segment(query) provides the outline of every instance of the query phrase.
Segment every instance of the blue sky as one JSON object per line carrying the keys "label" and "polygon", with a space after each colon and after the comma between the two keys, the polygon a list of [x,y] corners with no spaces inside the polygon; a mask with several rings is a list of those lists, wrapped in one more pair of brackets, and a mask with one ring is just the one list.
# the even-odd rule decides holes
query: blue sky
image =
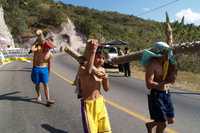
{"label": "blue sky", "polygon": [[[170,17],[171,21],[178,20],[180,20],[184,15],[185,17],[185,23],[193,23],[197,25],[200,25],[200,0],[59,0],[61,1],[68,4],[83,6],[100,10],[112,11],[116,11],[125,14],[133,15],[141,17],[145,19],[150,19],[158,21],[164,21],[165,19],[165,11],[167,11]],[[175,2],[169,5],[151,12],[144,14],[142,14],[150,10],[161,6],[171,2]]]}

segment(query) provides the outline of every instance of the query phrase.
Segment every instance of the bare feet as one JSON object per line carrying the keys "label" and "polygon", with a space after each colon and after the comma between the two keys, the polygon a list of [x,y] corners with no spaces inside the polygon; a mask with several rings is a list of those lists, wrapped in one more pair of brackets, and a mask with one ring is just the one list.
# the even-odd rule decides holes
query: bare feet
{"label": "bare feet", "polygon": [[150,123],[152,122],[147,122],[146,124],[145,122],[146,129],[147,127],[147,132],[150,133],[152,133],[152,129],[154,126]]}
{"label": "bare feet", "polygon": [[47,106],[49,106],[55,103],[55,100],[47,100]]}

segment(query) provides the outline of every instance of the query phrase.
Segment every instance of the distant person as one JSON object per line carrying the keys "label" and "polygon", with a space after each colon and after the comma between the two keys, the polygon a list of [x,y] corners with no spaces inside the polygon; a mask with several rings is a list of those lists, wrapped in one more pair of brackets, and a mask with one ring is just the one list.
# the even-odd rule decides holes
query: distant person
{"label": "distant person", "polygon": [[108,77],[106,73],[104,68],[102,66],[104,62],[104,58],[102,52],[97,50],[98,45],[99,45],[97,40],[92,39],[87,42],[86,51],[86,57],[85,55],[86,60],[85,64],[82,65],[79,70],[78,76],[80,85],[81,97],[81,105],[82,119],[84,131],[84,133],[112,133],[111,129],[108,115],[103,96],[102,96],[100,91],[101,85],[102,84],[104,90],[107,91],[109,90],[109,84]]}
{"label": "distant person", "polygon": [[4,63],[5,59],[5,58],[2,52],[0,50],[0,65]]}
{"label": "distant person", "polygon": [[60,52],[63,52],[63,48],[64,47],[60,46]]}
{"label": "distant person", "polygon": [[175,62],[172,50],[165,42],[157,42],[153,47],[153,51],[145,50],[143,54],[143,56],[141,62],[145,67],[146,68],[145,79],[147,88],[150,90],[150,94],[148,96],[148,103],[150,116],[152,120],[151,122],[147,122],[146,125],[148,133],[152,133],[152,128],[156,126],[156,133],[163,133],[167,126],[167,124],[171,124],[175,122],[174,113],[174,109],[171,98],[168,84],[173,84],[175,81],[176,74],[177,74]]}
{"label": "distant person", "polygon": [[[124,74],[125,76],[126,77],[130,77],[131,75],[130,62],[125,63],[123,65],[124,69],[124,73],[126,74]],[[125,47],[124,50],[124,55],[125,55],[129,54],[129,50],[128,47]]]}
{"label": "distant person", "polygon": [[33,53],[32,52],[31,48],[28,53],[29,54]]}
{"label": "distant person", "polygon": [[[124,54],[120,47],[117,47],[118,56],[123,56]],[[124,69],[123,64],[118,64],[119,73],[120,72],[124,72]]]}
{"label": "distant person", "polygon": [[37,30],[36,32],[37,38],[38,36],[37,42],[33,45],[31,49],[33,53],[33,66],[32,70],[31,77],[32,80],[35,85],[36,92],[37,96],[37,100],[39,103],[42,99],[41,100],[40,87],[40,83],[42,83],[44,88],[46,98],[47,102],[47,106],[48,105],[55,103],[55,101],[50,99],[48,84],[49,72],[50,74],[51,66],[51,60],[53,55],[52,54],[50,51],[50,49],[54,47],[54,45],[48,41],[45,40],[43,36],[43,34],[41,30]]}

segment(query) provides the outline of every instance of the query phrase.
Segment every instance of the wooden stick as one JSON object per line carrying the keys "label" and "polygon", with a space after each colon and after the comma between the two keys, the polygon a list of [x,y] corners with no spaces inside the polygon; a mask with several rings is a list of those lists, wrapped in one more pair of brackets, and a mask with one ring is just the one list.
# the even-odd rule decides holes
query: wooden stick
{"label": "wooden stick", "polygon": [[[172,48],[174,52],[174,54],[187,53],[187,52],[194,53],[199,51],[200,49],[200,42],[195,42],[193,43],[178,44],[174,44],[174,46]],[[132,52],[127,55],[117,57],[112,59],[112,63],[115,64],[122,64],[128,62],[130,62],[136,60],[140,60],[142,56],[144,50],[139,50],[141,51]],[[151,48],[150,48],[146,50],[151,50]]]}
{"label": "wooden stick", "polygon": [[80,58],[83,56],[68,46],[66,46],[64,50],[64,51],[74,58],[76,61],[80,62]]}
{"label": "wooden stick", "polygon": [[[194,53],[199,51],[200,49],[200,42],[194,42],[192,43],[176,44],[174,44],[173,48],[172,46],[174,53],[175,54],[191,52]],[[115,64],[122,64],[128,62],[130,62],[136,60],[140,60],[140,59],[142,55],[144,50],[139,50],[141,51],[132,52],[127,55],[117,57],[112,59],[112,63]],[[67,53],[71,56],[78,62],[80,63],[83,62],[83,56],[71,48],[67,46],[66,46],[64,50]],[[150,48],[146,50],[151,50],[151,48]]]}
{"label": "wooden stick", "polygon": [[165,29],[166,41],[169,46],[172,47],[173,43],[173,38],[172,29],[170,23],[166,23],[165,25]]}
{"label": "wooden stick", "polygon": [[169,46],[172,47],[173,43],[173,39],[172,28],[170,24],[170,19],[168,14],[166,11],[166,16],[165,29],[166,41]]}

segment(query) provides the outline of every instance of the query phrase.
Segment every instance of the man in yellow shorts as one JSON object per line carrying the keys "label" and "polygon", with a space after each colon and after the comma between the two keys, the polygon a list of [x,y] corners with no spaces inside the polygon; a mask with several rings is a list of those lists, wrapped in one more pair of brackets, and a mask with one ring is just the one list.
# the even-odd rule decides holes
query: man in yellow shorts
{"label": "man in yellow shorts", "polygon": [[98,45],[99,45],[97,40],[92,39],[87,42],[86,50],[85,54],[86,62],[80,69],[78,74],[79,78],[80,89],[81,95],[81,108],[82,120],[84,131],[84,133],[112,133],[109,120],[107,110],[105,106],[104,99],[100,91],[101,83],[105,91],[109,91],[109,84],[107,75],[104,68],[102,66],[104,62],[104,58],[103,55],[99,49],[97,51]]}

